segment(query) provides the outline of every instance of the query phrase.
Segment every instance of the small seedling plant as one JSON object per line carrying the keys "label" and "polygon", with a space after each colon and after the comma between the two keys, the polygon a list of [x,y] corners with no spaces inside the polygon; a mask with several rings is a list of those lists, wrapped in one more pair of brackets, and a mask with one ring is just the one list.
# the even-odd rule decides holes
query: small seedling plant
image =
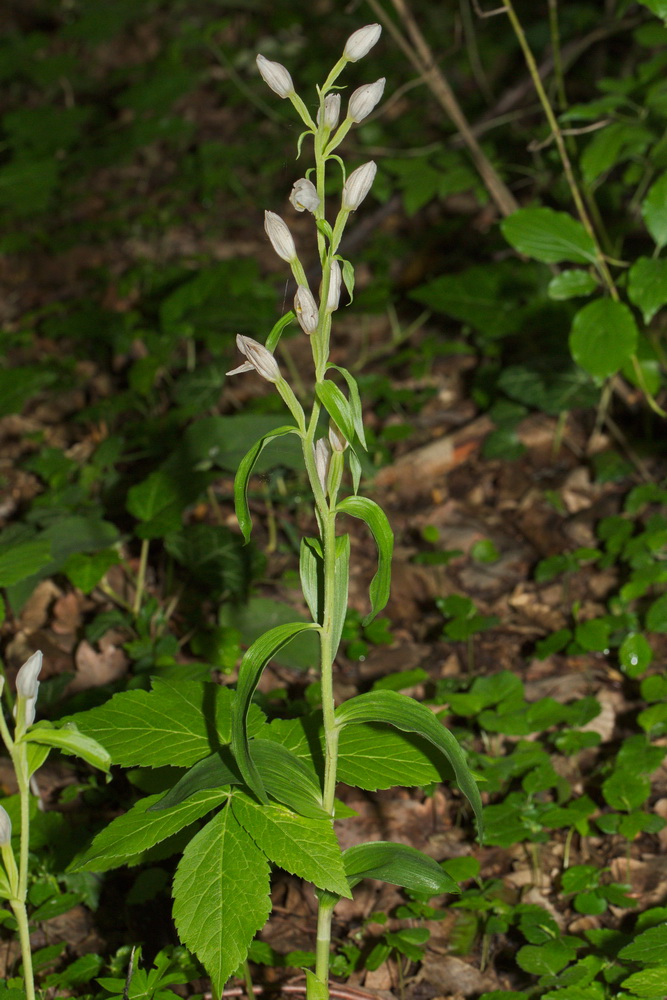
{"label": "small seedling plant", "polygon": [[[311,621],[290,621],[271,628],[252,643],[241,660],[236,688],[169,677],[154,679],[152,691],[134,690],[116,695],[107,704],[76,716],[80,730],[106,747],[115,765],[181,769],[165,791],[147,797],[103,829],[71,866],[74,871],[104,871],[123,864],[137,865],[157,843],[183,852],[173,880],[174,919],[182,941],[205,965],[217,993],[246,962],[253,939],[270,915],[270,865],[276,865],[314,884],[318,905],[315,970],[306,970],[308,998],[322,1000],[328,996],[332,915],[336,904],[366,877],[378,878],[427,895],[458,891],[457,883],[434,860],[407,846],[377,841],[341,850],[332,825],[337,813],[336,787],[339,780],[370,790],[453,778],[472,805],[479,825],[482,811],[479,792],[458,742],[426,706],[392,690],[373,690],[335,706],[333,679],[334,663],[347,615],[351,536],[338,528],[344,518],[358,518],[371,532],[378,550],[378,567],[369,587],[370,611],[361,624],[366,628],[388,602],[393,535],[386,515],[375,501],[359,494],[364,428],[358,385],[349,370],[330,361],[330,337],[343,283],[353,295],[354,268],[339,252],[347,223],[371,189],[377,165],[368,161],[350,172],[337,150],[350,129],[369,115],[383,96],[384,78],[354,90],[343,118],[337,80],[347,65],[361,59],[379,41],[380,25],[372,24],[355,31],[320,89],[315,118],[296,91],[287,68],[259,55],[258,71],[274,93],[291,102],[305,128],[297,147],[312,138],[314,165],[292,186],[291,206],[311,216],[321,269],[319,296],[312,290],[290,229],[277,213],[266,211],[264,228],[276,254],[289,265],[297,286],[293,311],[280,319],[263,344],[244,335],[236,339],[245,360],[229,374],[255,373],[272,385],[287,409],[287,423],[261,436],[241,461],[234,483],[236,516],[246,542],[252,527],[246,491],[262,449],[289,436],[297,437],[313,499],[317,534],[300,542],[300,578]],[[305,634],[313,636],[313,666],[318,660],[322,709],[303,718],[268,722],[252,699],[264,668],[289,641]],[[312,405],[307,414],[273,356],[284,329],[296,318],[312,349]],[[344,182],[335,217],[327,218],[325,194],[330,170]]]}

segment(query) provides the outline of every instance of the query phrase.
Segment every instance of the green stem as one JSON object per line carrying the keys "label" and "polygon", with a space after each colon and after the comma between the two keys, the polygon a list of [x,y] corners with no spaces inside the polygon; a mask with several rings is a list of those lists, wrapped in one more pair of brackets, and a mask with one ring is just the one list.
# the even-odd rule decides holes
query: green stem
{"label": "green stem", "polygon": [[140,555],[140,559],[136,583],[136,590],[133,605],[133,614],[138,615],[141,609],[141,605],[143,597],[149,550],[149,539],[142,539]]}
{"label": "green stem", "polygon": [[328,986],[331,932],[331,923],[336,900],[319,900],[316,951],[316,977],[323,985]]}
{"label": "green stem", "polygon": [[34,973],[33,969],[28,920],[24,901],[12,900],[11,905],[18,927],[19,937],[23,966],[25,992],[27,1000],[35,1000]]}

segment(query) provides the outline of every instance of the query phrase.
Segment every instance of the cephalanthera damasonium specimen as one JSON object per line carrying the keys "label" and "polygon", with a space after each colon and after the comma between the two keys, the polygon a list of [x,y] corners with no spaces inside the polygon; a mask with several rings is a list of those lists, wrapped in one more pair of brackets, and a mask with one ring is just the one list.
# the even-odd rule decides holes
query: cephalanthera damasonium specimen
{"label": "cephalanthera damasonium specimen", "polygon": [[[354,285],[354,268],[339,252],[345,227],[371,192],[377,165],[369,160],[350,171],[336,150],[349,130],[379,105],[385,79],[356,88],[344,114],[337,80],[347,65],[363,58],[380,39],[380,26],[373,24],[355,31],[318,92],[318,107],[313,115],[297,92],[288,69],[259,55],[258,70],[273,92],[293,105],[305,127],[298,149],[312,139],[313,161],[285,194],[294,209],[311,219],[321,267],[316,285],[309,280],[281,205],[265,212],[265,233],[275,253],[289,268],[296,284],[294,311],[279,319],[263,342],[240,334],[236,341],[244,360],[228,374],[245,378],[259,376],[278,392],[287,409],[286,423],[261,437],[240,462],[234,485],[236,516],[246,542],[253,529],[246,492],[259,455],[288,434],[298,439],[312,496],[317,535],[301,539],[299,569],[304,598],[312,620],[289,620],[254,639],[242,658],[235,687],[157,678],[152,691],[127,691],[76,718],[83,731],[106,742],[115,764],[187,769],[169,792],[139,802],[100,833],[72,866],[73,870],[103,871],[129,861],[182,829],[191,831],[173,880],[174,918],[181,939],[202,960],[218,993],[247,959],[254,937],[269,917],[270,865],[277,865],[313,884],[318,902],[315,970],[306,969],[308,1000],[327,1000],[332,916],[335,905],[365,877],[383,879],[429,895],[459,889],[436,862],[408,846],[373,841],[341,851],[334,829],[338,772],[367,790],[435,781],[450,771],[480,817],[480,797],[458,743],[426,706],[389,690],[362,694],[336,706],[332,674],[346,614],[350,564],[350,536],[340,528],[349,516],[363,521],[377,546],[378,566],[369,588],[370,608],[365,624],[384,608],[389,596],[393,535],[386,515],[376,502],[359,494],[365,435],[359,391],[351,371],[330,361],[330,336],[344,283],[351,298]],[[252,700],[263,669],[291,639],[309,634],[315,639],[312,668],[321,681],[321,708],[302,719],[267,721]],[[283,329],[296,320],[312,351],[312,369],[299,371],[303,386],[312,388],[312,402],[306,410],[291,388],[275,354]],[[440,752],[425,754],[415,767],[405,757],[406,733],[417,733]],[[326,199],[328,170],[338,176],[340,195]],[[445,759],[440,771],[432,760]]]}

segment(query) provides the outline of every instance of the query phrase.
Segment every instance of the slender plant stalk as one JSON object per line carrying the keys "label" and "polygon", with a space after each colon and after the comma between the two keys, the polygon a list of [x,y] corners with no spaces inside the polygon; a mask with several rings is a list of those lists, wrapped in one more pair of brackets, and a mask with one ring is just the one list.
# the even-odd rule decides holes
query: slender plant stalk
{"label": "slender plant stalk", "polygon": [[460,134],[469,151],[472,160],[499,212],[506,218],[518,209],[518,203],[485,154],[459,104],[452,88],[437,62],[412,13],[405,0],[391,0],[411,40],[406,39],[386,13],[378,0],[368,0],[368,3],[430,89]]}
{"label": "slender plant stalk", "polygon": [[[608,266],[606,258],[577,181],[567,149],[565,139],[541,79],[537,65],[527,41],[523,27],[514,9],[513,0],[505,0],[504,8],[523,53],[534,86],[553,136],[561,161],[565,175],[580,221],[593,242],[596,258],[596,267],[611,298],[620,302],[621,298]],[[651,409],[662,417],[667,417],[667,413],[660,407],[648,388],[636,352],[630,358],[637,381]],[[599,417],[604,418],[606,412],[606,408],[599,411]],[[400,3],[404,0],[393,0]]]}

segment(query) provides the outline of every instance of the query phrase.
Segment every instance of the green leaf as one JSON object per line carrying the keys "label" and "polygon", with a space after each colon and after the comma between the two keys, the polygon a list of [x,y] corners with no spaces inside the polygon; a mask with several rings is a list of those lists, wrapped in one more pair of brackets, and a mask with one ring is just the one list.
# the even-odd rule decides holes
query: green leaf
{"label": "green leaf", "polygon": [[612,121],[594,134],[581,155],[580,165],[585,182],[590,185],[604,173],[620,163],[632,157],[641,157],[652,138],[652,132],[637,122],[626,122]]}
{"label": "green leaf", "polygon": [[[327,366],[327,370],[332,369],[338,371],[343,377],[347,383],[349,396],[349,405],[352,417],[353,425],[360,443],[365,450],[367,450],[367,446],[363,421],[362,409],[358,386],[354,377],[346,368],[330,363]],[[351,442],[350,438],[347,442]]]}
{"label": "green leaf", "polygon": [[657,1000],[667,995],[667,963],[662,965],[642,970],[633,974],[621,982],[622,986],[636,996]]}
{"label": "green leaf", "polygon": [[173,916],[181,940],[201,960],[212,979],[214,987],[219,994],[228,979],[246,958],[253,937],[264,925],[270,912],[269,883],[269,866],[265,857],[238,822],[232,810],[228,807],[221,810],[188,844],[175,874],[173,890],[174,901]]}
{"label": "green leaf", "polygon": [[234,492],[236,516],[244,538],[247,543],[251,535],[252,523],[247,498],[248,483],[256,463],[260,455],[267,443],[276,438],[289,434],[296,434],[300,436],[299,429],[295,426],[282,426],[266,433],[251,447],[239,464],[234,483]]}
{"label": "green leaf", "polygon": [[364,878],[373,878],[401,886],[415,892],[423,892],[431,896],[446,893],[460,893],[460,888],[451,876],[434,860],[414,848],[401,844],[380,841],[357,845],[347,849],[343,855],[343,862],[351,889]]}
{"label": "green leaf", "polygon": [[574,317],[569,342],[572,356],[579,365],[595,377],[606,378],[616,373],[637,348],[638,331],[632,313],[627,305],[604,297],[587,304]]}
{"label": "green leaf", "polygon": [[466,796],[473,807],[476,816],[480,840],[483,836],[482,805],[478,789],[468,765],[463,751],[454,736],[440,723],[426,706],[398,693],[387,691],[380,691],[361,695],[347,701],[337,708],[335,713],[337,725],[343,727],[353,723],[378,722],[388,723],[403,731],[414,732],[425,738],[442,752],[453,768],[459,788]]}
{"label": "green leaf", "polygon": [[660,308],[667,303],[667,259],[655,259],[640,257],[633,264],[629,271],[628,294],[630,301],[642,311],[644,323],[648,325]]}
{"label": "green leaf", "polygon": [[134,690],[117,694],[106,704],[72,717],[79,729],[101,743],[110,754],[113,763],[125,766],[161,767],[167,765],[186,767],[207,756],[220,744],[228,743],[231,738],[231,710],[234,694],[230,689],[214,684],[154,678],[152,692]]}
{"label": "green leaf", "polygon": [[651,927],[644,931],[635,938],[632,943],[621,949],[619,957],[648,964],[656,961],[659,956],[667,955],[667,922],[657,926]]}
{"label": "green leaf", "polygon": [[317,397],[329,415],[334,421],[349,442],[354,441],[355,429],[355,424],[351,405],[339,387],[332,380],[324,379],[316,384],[315,389]]}
{"label": "green leaf", "polygon": [[658,248],[662,249],[667,243],[667,172],[665,172],[650,188],[641,207],[642,215],[647,228]]}
{"label": "green leaf", "polygon": [[[324,611],[323,607],[324,595],[324,565],[321,544],[318,538],[303,538],[301,542],[300,559],[300,575],[303,592],[311,614],[315,622],[322,624]],[[347,609],[349,573],[350,540],[348,534],[336,537],[335,548],[334,609],[332,625],[332,648],[337,651],[344,625]]]}
{"label": "green leaf", "polygon": [[632,678],[639,677],[649,666],[653,658],[653,652],[646,638],[640,633],[629,633],[623,641],[619,649],[619,659],[624,672],[628,676]]}
{"label": "green leaf", "polygon": [[664,594],[659,597],[650,605],[646,614],[646,627],[651,631],[662,633],[667,633],[667,594]]}
{"label": "green leaf", "polygon": [[323,560],[321,544],[319,539],[314,537],[302,537],[300,545],[300,560],[299,567],[301,584],[305,600],[314,621],[321,624],[323,616]]}
{"label": "green leaf", "polygon": [[56,748],[67,754],[77,756],[98,769],[109,772],[111,761],[110,755],[104,747],[93,738],[79,731],[74,723],[65,723],[61,729],[52,728],[50,723],[42,721],[29,728],[24,737],[25,741]]}
{"label": "green leaf", "polygon": [[52,560],[51,541],[47,539],[38,539],[15,545],[0,553],[0,587],[8,587],[38,572]]}
{"label": "green leaf", "polygon": [[555,276],[550,282],[548,288],[548,294],[550,298],[557,301],[590,295],[599,286],[593,275],[587,271],[579,269],[568,269]]}
{"label": "green leaf", "polygon": [[250,755],[248,746],[247,717],[251,700],[263,670],[278,650],[298,634],[308,630],[319,630],[320,626],[312,622],[292,622],[275,627],[256,639],[246,652],[242,660],[239,670],[236,697],[233,707],[231,725],[231,738],[232,750],[245,781],[262,802],[268,803],[262,780]]}
{"label": "green leaf", "polygon": [[283,806],[274,804],[260,805],[243,793],[235,793],[232,800],[232,806],[236,818],[270,860],[289,872],[313,883],[320,888],[351,899],[340,849],[330,818],[313,819],[297,815]]}
{"label": "green leaf", "polygon": [[159,801],[161,795],[152,795],[138,801],[130,810],[107,825],[94,839],[91,845],[70,864],[68,871],[107,871],[127,863],[140,864],[142,853],[193,823],[224,801],[230,793],[219,788],[198,791],[186,801],[159,812],[151,812],[151,807]]}
{"label": "green leaf", "polygon": [[544,207],[519,209],[501,223],[501,229],[508,242],[520,253],[546,263],[557,263],[564,261],[579,263],[596,263],[595,244],[581,223],[567,214]]}
{"label": "green leaf", "polygon": [[535,975],[547,975],[552,976],[557,974],[575,958],[572,948],[562,941],[554,940],[538,946],[526,945],[517,951],[516,960],[520,968]]}
{"label": "green leaf", "polygon": [[283,332],[296,318],[294,311],[288,311],[275,323],[266,340],[265,345],[266,349],[274,354]]}
{"label": "green leaf", "polygon": [[386,606],[389,597],[391,576],[391,564],[394,536],[385,512],[373,501],[365,497],[349,496],[339,503],[336,509],[337,513],[346,513],[362,520],[367,524],[373,535],[378,551],[378,569],[371,582],[369,590],[372,611],[361,621],[364,627]]}
{"label": "green leaf", "polygon": [[305,969],[307,989],[307,996],[313,1000],[329,1000],[329,990],[328,985],[318,978],[311,969]]}
{"label": "green leaf", "polygon": [[[321,804],[321,789],[314,773],[303,761],[286,747],[272,740],[255,739],[249,742],[251,758],[262,777],[266,790],[271,796],[302,815],[314,818],[321,818],[328,815]],[[173,788],[151,807],[151,811],[163,810],[184,801],[198,791],[230,784],[241,784],[243,780],[230,749],[224,747],[216,753],[195,764],[176,784]]]}
{"label": "green leaf", "polygon": [[73,553],[62,566],[62,571],[67,577],[71,583],[85,594],[89,594],[97,585],[111,567],[121,562],[119,554],[115,549],[105,549],[99,552],[91,554]]}

